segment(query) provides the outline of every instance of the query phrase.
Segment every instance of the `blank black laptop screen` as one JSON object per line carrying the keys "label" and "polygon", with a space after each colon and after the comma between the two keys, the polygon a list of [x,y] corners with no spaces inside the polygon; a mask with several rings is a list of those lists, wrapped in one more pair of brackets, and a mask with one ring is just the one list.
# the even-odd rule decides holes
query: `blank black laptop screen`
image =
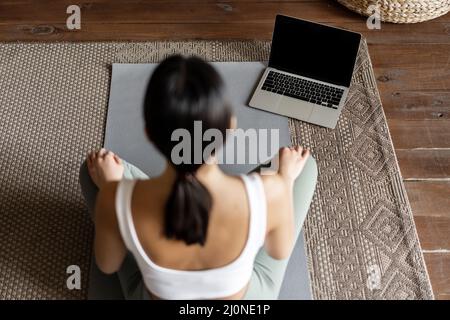
{"label": "blank black laptop screen", "polygon": [[269,65],[270,67],[318,80],[349,87],[360,40],[360,34],[330,27],[306,21],[279,15],[277,15],[273,37]]}

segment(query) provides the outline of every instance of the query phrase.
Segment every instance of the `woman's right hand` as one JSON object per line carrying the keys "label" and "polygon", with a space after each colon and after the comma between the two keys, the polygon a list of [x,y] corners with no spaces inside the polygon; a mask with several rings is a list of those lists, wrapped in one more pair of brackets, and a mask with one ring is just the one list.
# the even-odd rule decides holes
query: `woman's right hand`
{"label": "woman's right hand", "polygon": [[105,184],[109,182],[116,181],[120,181],[123,176],[124,168],[122,160],[118,156],[112,152],[103,148],[97,152],[91,152],[88,156],[87,160],[87,164],[90,176],[93,181],[99,189],[102,189]]}
{"label": "woman's right hand", "polygon": [[279,173],[288,183],[292,184],[295,180],[300,174],[304,167],[307,160],[310,155],[309,149],[304,148],[300,146],[293,146],[291,147],[284,147],[280,149],[279,154]]}

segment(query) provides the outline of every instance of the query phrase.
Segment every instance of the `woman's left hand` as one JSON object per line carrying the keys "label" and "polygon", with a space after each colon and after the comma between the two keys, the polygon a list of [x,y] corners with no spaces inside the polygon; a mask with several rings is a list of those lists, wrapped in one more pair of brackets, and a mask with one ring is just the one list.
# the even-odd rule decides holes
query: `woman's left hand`
{"label": "woman's left hand", "polygon": [[91,178],[100,190],[106,183],[114,181],[119,181],[123,178],[124,169],[122,161],[119,157],[112,152],[103,148],[100,150],[95,152],[91,152],[88,156],[87,161],[88,168]]}

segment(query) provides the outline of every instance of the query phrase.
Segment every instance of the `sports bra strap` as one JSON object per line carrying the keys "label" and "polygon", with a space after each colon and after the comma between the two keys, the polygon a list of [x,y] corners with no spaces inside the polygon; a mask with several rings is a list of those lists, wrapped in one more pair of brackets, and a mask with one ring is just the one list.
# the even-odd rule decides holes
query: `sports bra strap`
{"label": "sports bra strap", "polygon": [[241,175],[246,187],[248,199],[250,206],[250,216],[251,214],[250,222],[251,220],[250,232],[253,239],[249,239],[250,245],[259,247],[263,245],[265,240],[266,235],[267,219],[267,202],[266,198],[263,184],[260,175],[256,173],[248,175]]}

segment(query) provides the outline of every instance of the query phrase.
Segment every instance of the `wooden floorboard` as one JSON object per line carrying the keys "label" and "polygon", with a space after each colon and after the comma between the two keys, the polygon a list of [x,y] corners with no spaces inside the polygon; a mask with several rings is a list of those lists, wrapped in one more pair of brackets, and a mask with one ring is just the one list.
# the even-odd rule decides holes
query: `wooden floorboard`
{"label": "wooden floorboard", "polygon": [[380,91],[388,90],[403,91],[448,91],[450,87],[450,57],[448,53],[450,52],[450,44],[435,44],[424,43],[420,44],[376,44],[368,45]]}
{"label": "wooden floorboard", "polygon": [[390,120],[450,120],[450,90],[418,91],[413,90],[397,91],[386,88],[380,92],[384,110],[387,118]]}
{"label": "wooden floorboard", "polygon": [[450,253],[424,253],[425,262],[428,267],[428,270],[436,299],[450,299]]}
{"label": "wooden floorboard", "polygon": [[416,227],[420,230],[420,234],[419,238],[423,250],[450,250],[450,217],[422,216],[414,216]]}
{"label": "wooden floorboard", "polygon": [[450,192],[449,194],[450,186],[450,182],[440,181],[437,182],[433,181],[422,182],[412,181],[405,181],[405,186],[411,206],[413,210],[414,216],[433,217],[443,217],[450,218]]}
{"label": "wooden floorboard", "polygon": [[[105,2],[90,2],[82,7],[83,21],[87,23],[93,22],[110,23],[142,23],[147,24],[170,23],[182,24],[187,23],[219,23],[223,22],[232,23],[259,23],[264,22],[273,23],[274,12],[323,21],[351,21],[355,19],[355,15],[349,15],[346,9],[331,1],[316,1],[282,2],[275,1],[257,2],[240,1],[228,2],[208,2],[199,1],[195,3],[180,1],[147,1],[131,2],[125,4],[121,1],[109,1]],[[64,23],[67,17],[66,9],[69,4],[73,4],[73,1],[62,1],[43,0],[28,3],[20,1],[0,5],[0,19],[4,23],[10,23],[20,21],[27,21],[33,23]],[[1,10],[5,5],[7,9]]]}
{"label": "wooden floorboard", "polygon": [[393,119],[389,119],[388,122],[389,127],[393,140],[396,149],[422,149],[426,148],[431,149],[450,149],[450,129],[450,120],[413,120]]}
{"label": "wooden floorboard", "polygon": [[151,1],[135,0],[100,0],[78,1],[81,7],[82,29],[75,31],[67,30],[65,23],[67,6],[73,4],[73,0],[19,0],[2,0],[0,4],[0,41],[129,41],[208,39],[248,39],[271,40],[275,13],[282,13],[361,32],[367,40],[377,82],[400,167],[411,204],[419,236],[435,294],[438,299],[450,299],[450,250],[449,246],[450,184],[450,14],[425,23],[400,25],[383,23],[380,30],[368,30],[364,18],[348,10],[333,0],[251,0],[229,1],[199,0],[155,0]]}
{"label": "wooden floorboard", "polygon": [[[133,40],[137,41],[156,40],[168,40],[205,39],[213,40],[218,38],[218,34],[224,39],[243,40],[247,39],[270,40],[272,35],[273,27],[273,20],[265,22],[250,22],[246,21],[238,22],[210,22],[162,23],[112,22],[108,23],[82,20],[83,26],[81,30],[77,31],[67,30],[64,20],[56,22],[16,20],[7,22],[0,22],[0,41],[98,41]],[[366,38],[369,44],[410,44],[421,43],[434,44],[438,43],[449,44],[450,40],[448,32],[450,28],[450,22],[435,22],[428,24],[424,29],[423,24],[416,24],[411,27],[406,25],[395,25],[391,24],[384,26],[382,31],[368,31],[364,23],[360,19],[356,22],[342,21],[343,22],[320,21],[331,25],[362,33]],[[412,28],[412,32],[407,32]]]}
{"label": "wooden floorboard", "polygon": [[395,151],[396,153],[402,175],[404,179],[411,181],[429,180],[434,181],[450,181],[450,149],[444,150],[422,149],[424,150],[400,149]]}
{"label": "wooden floorboard", "polygon": [[[158,39],[170,37],[183,38],[214,38],[221,37],[240,38],[249,36],[261,39],[269,39],[272,30],[274,13],[284,13],[330,24],[364,33],[370,42],[379,42],[383,43],[424,42],[443,43],[450,42],[448,35],[449,19],[444,16],[427,24],[401,25],[383,24],[383,31],[369,31],[360,16],[347,10],[332,0],[278,1],[228,1],[217,3],[213,1],[127,1],[126,3],[118,1],[90,1],[81,5],[83,28],[79,31],[68,31],[64,26],[67,15],[64,9],[74,1],[39,0],[31,1],[9,1],[0,3],[0,22],[3,40],[29,39],[38,36],[39,40],[72,39],[84,40],[129,39]],[[244,33],[238,26],[243,25],[258,24],[258,29]],[[35,27],[40,25],[48,25],[49,29]],[[207,28],[199,28],[195,24],[207,25]],[[216,33],[211,32],[209,28],[217,29]],[[133,34],[136,29],[137,35]]]}

